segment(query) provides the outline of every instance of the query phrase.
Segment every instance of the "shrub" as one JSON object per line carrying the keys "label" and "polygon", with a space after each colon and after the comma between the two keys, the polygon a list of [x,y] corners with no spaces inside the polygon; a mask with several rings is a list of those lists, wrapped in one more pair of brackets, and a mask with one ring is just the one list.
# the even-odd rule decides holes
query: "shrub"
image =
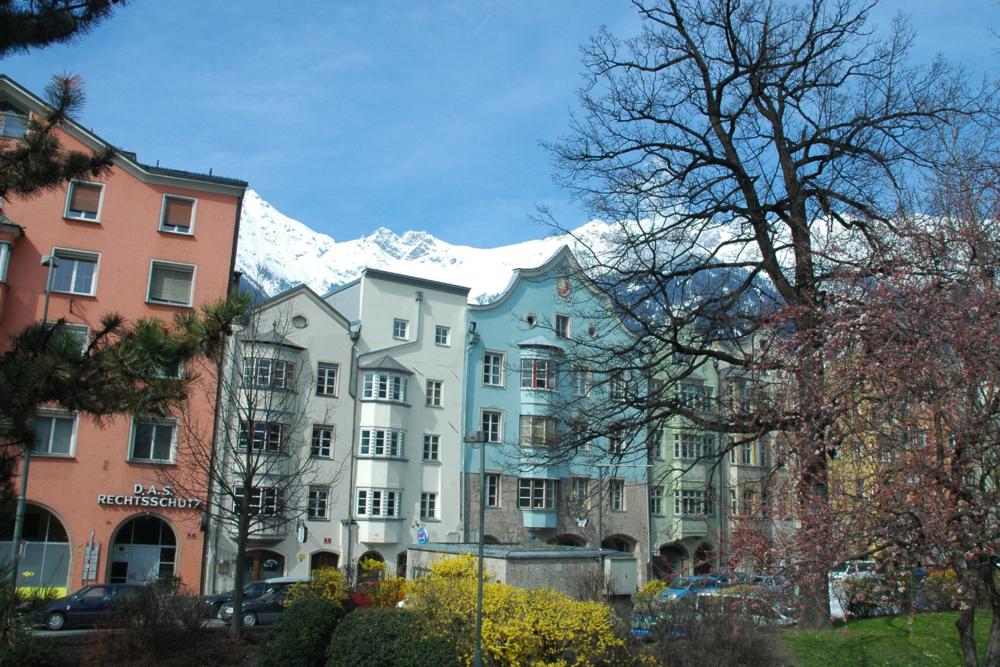
{"label": "shrub", "polygon": [[635,604],[637,607],[642,606],[647,606],[654,603],[659,599],[660,593],[668,588],[668,583],[660,579],[652,579],[642,586],[637,592],[635,596]]}
{"label": "shrub", "polygon": [[326,657],[326,650],[335,629],[348,612],[346,607],[341,603],[335,603],[320,597],[310,597],[297,600],[280,617],[276,624],[269,630],[266,643],[262,646],[259,656],[260,664],[265,667],[269,665],[295,667],[323,667]]}
{"label": "shrub", "polygon": [[345,578],[342,572],[335,568],[322,568],[313,572],[312,577],[309,581],[297,583],[290,587],[286,597],[286,606],[290,606],[299,600],[307,598],[318,598],[326,600],[337,605],[341,605],[349,598],[349,589]]}
{"label": "shrub", "polygon": [[[621,664],[625,657],[625,643],[620,634],[617,619],[609,607],[598,602],[578,601],[551,589],[521,589],[490,581],[484,587],[483,649],[485,660],[500,664],[539,664],[584,665]],[[410,608],[425,618],[430,632],[454,646],[460,658],[467,663],[473,652],[476,602],[476,560],[471,554],[440,561],[432,565],[429,574],[411,583],[409,589]]]}
{"label": "shrub", "polygon": [[957,576],[953,569],[930,572],[923,581],[918,599],[925,605],[928,610],[937,611],[954,610],[958,608],[959,594],[959,589]]}
{"label": "shrub", "polygon": [[14,638],[12,643],[4,645],[0,650],[0,667],[23,667],[29,665],[36,667],[55,667],[64,664],[56,647],[50,640],[34,637],[26,632]]}
{"label": "shrub", "polygon": [[359,610],[347,616],[340,625],[327,650],[327,667],[395,667],[399,665],[419,665],[425,667],[454,667],[459,661],[455,649],[446,642],[428,633],[429,629],[421,616],[405,610],[372,608]]}

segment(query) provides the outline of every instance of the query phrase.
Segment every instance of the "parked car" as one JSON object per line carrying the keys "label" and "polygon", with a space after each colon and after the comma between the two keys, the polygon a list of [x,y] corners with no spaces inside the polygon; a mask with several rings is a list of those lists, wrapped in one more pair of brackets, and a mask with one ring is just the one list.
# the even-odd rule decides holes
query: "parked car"
{"label": "parked car", "polygon": [[684,576],[677,577],[670,583],[669,587],[663,590],[660,594],[661,600],[669,600],[688,599],[714,591],[724,586],[724,582],[718,576],[702,575]]}
{"label": "parked car", "polygon": [[845,562],[830,572],[830,579],[837,579],[873,578],[879,576],[878,567],[878,562],[871,560],[854,560]]}
{"label": "parked car", "polygon": [[[298,577],[273,577],[265,580],[254,581],[246,585],[243,590],[243,598],[244,602],[256,599],[272,590],[285,590],[295,583],[308,581],[308,578]],[[224,594],[208,595],[201,598],[208,607],[211,616],[216,616],[221,607],[225,604],[232,601],[235,595],[235,590]]]}
{"label": "parked car", "polygon": [[68,596],[55,600],[39,611],[36,620],[50,630],[57,631],[67,627],[78,626],[89,626],[93,627],[113,624],[115,613],[124,599],[141,591],[145,587],[135,584],[98,584],[87,586]]}
{"label": "parked car", "polygon": [[[275,622],[285,609],[284,603],[287,595],[287,587],[280,590],[272,590],[257,599],[244,601],[242,607],[242,625],[248,627]],[[232,620],[235,606],[231,603],[226,603],[221,607],[218,618],[227,623]]]}

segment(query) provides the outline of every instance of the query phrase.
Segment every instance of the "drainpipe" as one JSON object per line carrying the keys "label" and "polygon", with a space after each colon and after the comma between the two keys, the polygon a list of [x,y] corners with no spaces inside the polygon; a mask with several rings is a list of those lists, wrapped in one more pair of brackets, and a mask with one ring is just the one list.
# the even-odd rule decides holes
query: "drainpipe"
{"label": "drainpipe", "polygon": [[[466,496],[466,457],[468,448],[464,435],[476,429],[470,429],[469,416],[467,412],[468,407],[473,405],[471,398],[474,379],[470,381],[469,373],[473,366],[474,362],[471,357],[474,350],[477,346],[480,339],[476,321],[467,321],[465,329],[467,337],[465,356],[465,369],[462,377],[465,387],[462,396],[462,404],[461,409],[463,436],[460,440],[460,446],[461,474],[459,480],[460,502],[460,520],[463,526],[462,542],[469,542],[470,531],[466,516],[467,504],[469,500]],[[468,308],[466,308],[466,316],[468,319]],[[481,445],[485,448],[485,444]]]}
{"label": "drainpipe", "polygon": [[360,407],[357,397],[356,387],[358,375],[358,365],[359,357],[357,349],[361,329],[360,324],[356,330],[349,330],[349,335],[351,342],[351,350],[348,388],[348,392],[352,402],[352,416],[349,465],[348,506],[348,517],[346,521],[347,536],[345,568],[348,576],[348,585],[354,582],[352,559],[353,555],[353,526],[355,525],[354,512],[355,451],[356,444],[358,419]]}

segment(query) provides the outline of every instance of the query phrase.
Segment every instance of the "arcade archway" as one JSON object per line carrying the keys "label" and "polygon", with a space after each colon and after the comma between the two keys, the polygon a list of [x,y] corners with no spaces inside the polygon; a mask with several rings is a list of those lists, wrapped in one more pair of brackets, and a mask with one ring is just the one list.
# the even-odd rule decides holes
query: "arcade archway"
{"label": "arcade archway", "polygon": [[165,520],[151,514],[132,517],[124,522],[117,530],[112,542],[108,582],[113,583],[127,583],[144,584],[159,578],[173,576],[176,570],[177,543],[175,534],[169,523]]}

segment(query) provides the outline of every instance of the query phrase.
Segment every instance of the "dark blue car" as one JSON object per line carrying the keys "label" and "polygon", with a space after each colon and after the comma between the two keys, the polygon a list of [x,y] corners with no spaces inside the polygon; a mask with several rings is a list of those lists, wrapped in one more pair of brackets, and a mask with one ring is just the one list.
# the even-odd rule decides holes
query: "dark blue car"
{"label": "dark blue car", "polygon": [[98,584],[84,587],[72,595],[57,599],[40,611],[38,620],[49,630],[58,630],[73,626],[86,626],[91,627],[110,624],[121,602],[130,595],[135,595],[143,589],[143,585],[129,584]]}
{"label": "dark blue car", "polygon": [[724,587],[727,583],[716,576],[702,575],[684,576],[677,577],[670,583],[669,587],[660,593],[661,600],[693,599],[699,595]]}

